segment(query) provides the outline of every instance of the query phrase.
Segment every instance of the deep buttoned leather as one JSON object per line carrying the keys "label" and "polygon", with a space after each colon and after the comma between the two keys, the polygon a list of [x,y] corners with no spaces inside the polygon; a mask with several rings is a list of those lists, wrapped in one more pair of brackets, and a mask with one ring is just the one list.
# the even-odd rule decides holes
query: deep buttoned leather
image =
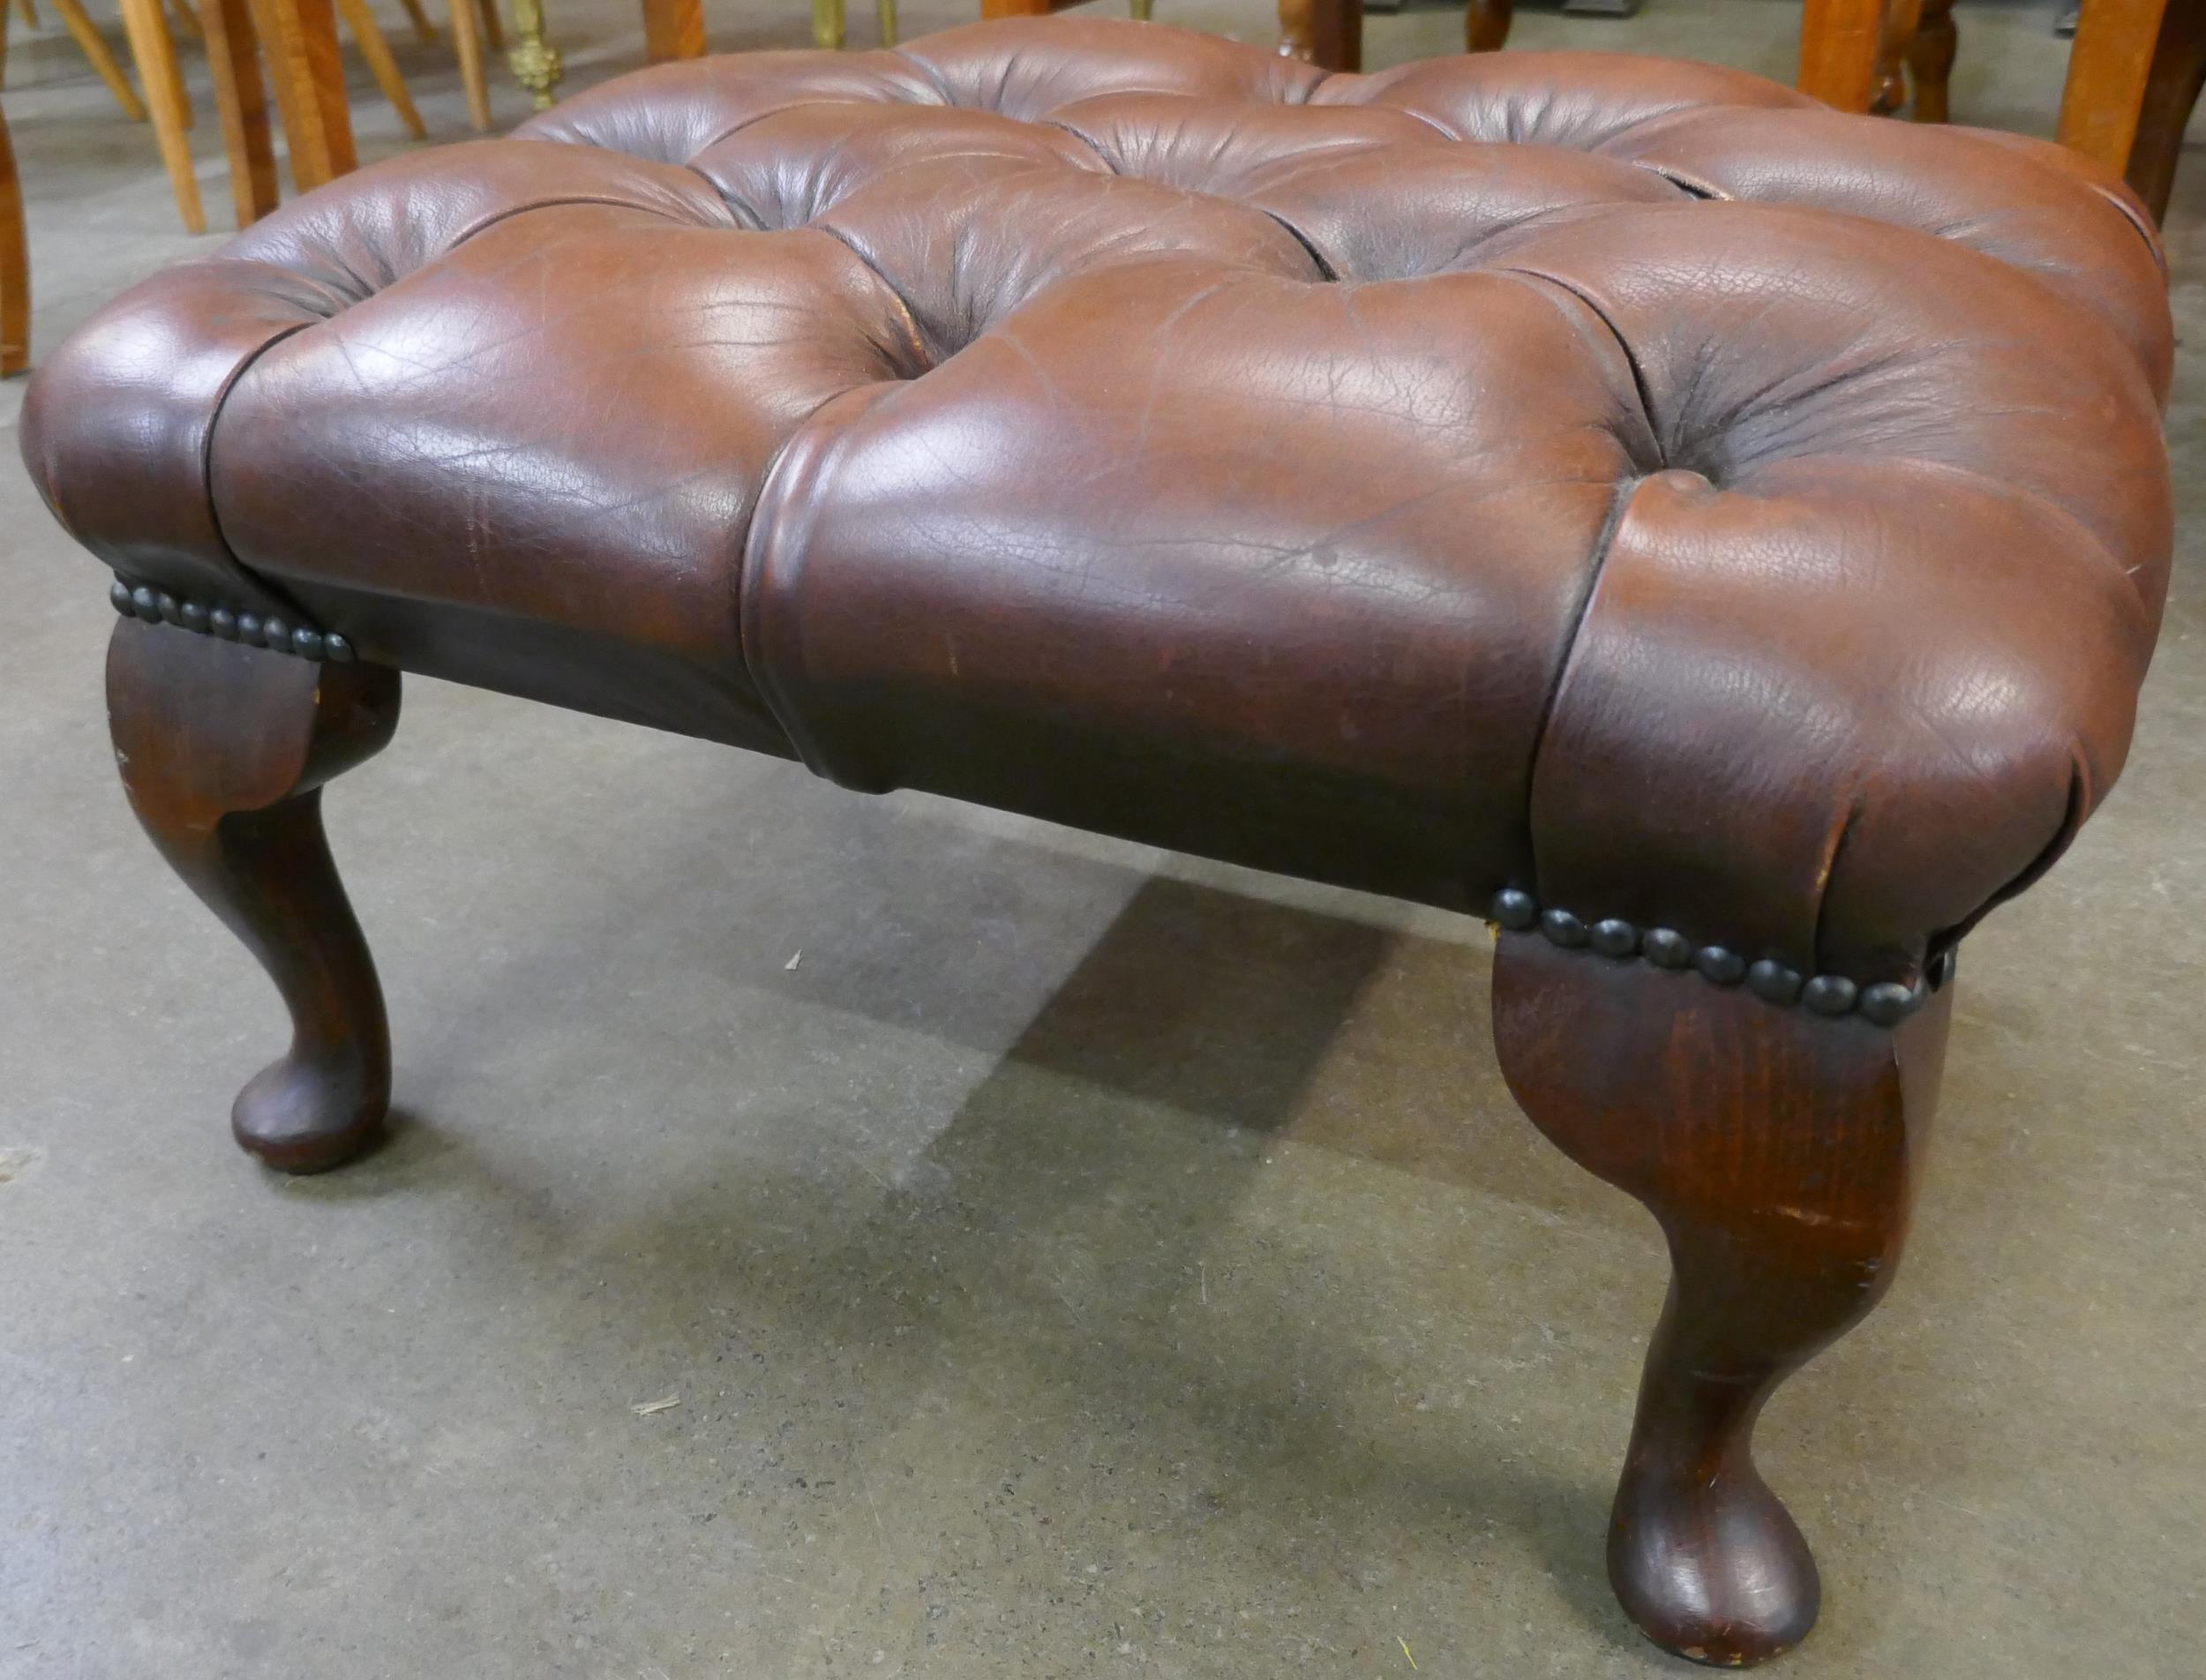
{"label": "deep buttoned leather", "polygon": [[2127,191],[2068,154],[2013,137],[1838,116],[1767,81],[1706,66],[1583,54],[1501,54],[1334,76],[1235,43],[1159,26],[1062,19],[982,24],[877,54],[764,53],[674,64],[602,85],[503,139],[409,154],[311,193],[208,258],[156,274],[80,329],[37,376],[26,409],[25,454],[58,516],[117,572],[184,596],[300,611],[377,660],[780,752],[859,788],[917,786],[1138,838],[1446,904],[1480,906],[1497,888],[1865,981],[1895,978],[2052,860],[2120,770],[2165,587],[2171,501],[2158,422],[2172,342],[2157,240]]}

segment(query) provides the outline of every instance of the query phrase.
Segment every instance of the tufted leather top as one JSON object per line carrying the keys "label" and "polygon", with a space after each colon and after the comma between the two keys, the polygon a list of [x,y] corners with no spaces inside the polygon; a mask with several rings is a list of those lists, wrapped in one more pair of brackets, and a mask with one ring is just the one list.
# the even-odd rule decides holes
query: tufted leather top
{"label": "tufted leather top", "polygon": [[1160,26],[1061,19],[981,24],[884,53],[767,53],[668,64],[592,89],[506,138],[411,154],[341,180],[124,296],[49,359],[27,401],[25,453],[57,515],[124,576],[191,599],[304,613],[379,660],[784,753],[860,788],[915,785],[1137,837],[1447,904],[1480,905],[1500,886],[1861,980],[1915,978],[1930,949],[2050,862],[2119,771],[2158,618],[2172,537],[2159,415],[2172,351],[2159,248],[2131,195],[2067,153],[2008,136],[1838,116],[1767,81],[1705,66],[1594,55],[1509,53],[1332,76],[1245,46]]}

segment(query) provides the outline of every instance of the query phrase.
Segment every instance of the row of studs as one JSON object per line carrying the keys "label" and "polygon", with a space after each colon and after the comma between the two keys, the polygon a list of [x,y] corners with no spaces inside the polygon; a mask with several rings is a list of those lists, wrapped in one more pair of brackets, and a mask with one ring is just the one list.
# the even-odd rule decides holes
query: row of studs
{"label": "row of studs", "polygon": [[1683,934],[1664,926],[1643,931],[1629,921],[1611,918],[1587,923],[1569,911],[1555,907],[1542,910],[1528,892],[1505,888],[1490,901],[1489,919],[1512,932],[1537,930],[1557,948],[1585,949],[1619,960],[1640,956],[1657,967],[1670,970],[1692,969],[1709,982],[1724,987],[1743,984],[1756,995],[1778,1005],[1799,1002],[1820,1016],[1837,1017],[1857,1013],[1879,1026],[1895,1026],[1924,1005],[1932,986],[1942,986],[1950,971],[1952,952],[1940,953],[1924,979],[1911,987],[1887,980],[1864,986],[1840,974],[1805,976],[1773,958],[1749,963],[1742,956],[1719,945],[1695,948]]}
{"label": "row of studs", "polygon": [[291,626],[278,619],[183,600],[143,585],[134,587],[118,577],[110,589],[110,600],[118,613],[150,623],[166,623],[186,630],[314,661],[350,662],[356,656],[346,637],[304,626]]}

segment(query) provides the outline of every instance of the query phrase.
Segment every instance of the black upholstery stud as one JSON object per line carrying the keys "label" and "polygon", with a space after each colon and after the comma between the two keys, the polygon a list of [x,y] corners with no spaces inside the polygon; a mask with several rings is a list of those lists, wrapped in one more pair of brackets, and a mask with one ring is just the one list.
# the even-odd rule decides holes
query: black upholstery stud
{"label": "black upholstery stud", "polygon": [[1771,959],[1763,959],[1753,964],[1747,971],[1747,985],[1755,994],[1771,1002],[1790,1003],[1799,998],[1803,985],[1802,976],[1788,966]]}
{"label": "black upholstery stud", "polygon": [[133,609],[137,617],[146,623],[157,623],[161,621],[160,596],[149,587],[140,585],[132,591]]}
{"label": "black upholstery stud", "polygon": [[263,645],[263,626],[259,615],[247,612],[239,614],[236,620],[237,640],[244,643],[255,646]]}
{"label": "black upholstery stud", "polygon": [[1585,946],[1588,933],[1580,919],[1566,910],[1551,908],[1542,913],[1540,919],[1541,931],[1552,943],[1565,949]]}
{"label": "black upholstery stud", "polygon": [[1923,1000],[1923,992],[1893,982],[1878,982],[1861,990],[1857,1007],[1864,1017],[1880,1026],[1895,1026],[1915,1010]]}
{"label": "black upholstery stud", "polygon": [[1670,970],[1681,970],[1690,966],[1693,960],[1693,952],[1689,941],[1674,929],[1657,927],[1647,931],[1641,942],[1641,948],[1647,960],[1657,967]]}
{"label": "black upholstery stud", "polygon": [[1695,968],[1706,979],[1721,986],[1735,986],[1745,977],[1747,967],[1743,957],[1723,947],[1710,946],[1700,949],[1693,959]]}
{"label": "black upholstery stud", "polygon": [[1513,931],[1525,931],[1534,926],[1539,919],[1538,906],[1530,894],[1517,889],[1504,889],[1494,895],[1489,906],[1490,919],[1503,927]]}
{"label": "black upholstery stud", "polygon": [[1844,1016],[1854,1009],[1858,995],[1856,982],[1842,975],[1823,974],[1809,979],[1802,991],[1802,1000],[1812,1011],[1828,1016]]}
{"label": "black upholstery stud", "polygon": [[286,622],[275,617],[268,617],[262,623],[262,644],[271,650],[288,654],[291,649],[291,630]]}
{"label": "black upholstery stud", "polygon": [[198,634],[205,634],[208,627],[208,611],[203,604],[195,602],[186,601],[181,604],[179,618],[182,627]]}
{"label": "black upholstery stud", "polygon": [[118,613],[126,616],[135,616],[131,586],[118,577],[111,585],[109,597],[111,604]]}
{"label": "black upholstery stud", "polygon": [[298,626],[293,629],[291,639],[291,649],[297,656],[311,661],[320,661],[325,656],[325,641],[320,633],[306,626]]}
{"label": "black upholstery stud", "polygon": [[1602,955],[1617,958],[1629,957],[1638,952],[1639,942],[1639,929],[1628,920],[1610,918],[1599,920],[1590,928],[1589,938],[1593,949]]}
{"label": "black upholstery stud", "polygon": [[166,592],[161,592],[157,597],[159,613],[162,621],[173,626],[181,626],[181,606],[176,598]]}
{"label": "black upholstery stud", "polygon": [[210,611],[208,624],[210,633],[221,640],[236,641],[239,635],[239,627],[236,615],[228,608],[217,606]]}
{"label": "black upholstery stud", "polygon": [[328,633],[323,637],[326,657],[334,663],[350,663],[355,657],[354,649],[347,638],[339,634]]}

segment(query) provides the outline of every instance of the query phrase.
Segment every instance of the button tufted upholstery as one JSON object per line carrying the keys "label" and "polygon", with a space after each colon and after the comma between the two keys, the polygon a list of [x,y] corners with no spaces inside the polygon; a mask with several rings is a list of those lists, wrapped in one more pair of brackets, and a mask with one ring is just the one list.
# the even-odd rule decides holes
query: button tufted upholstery
{"label": "button tufted upholstery", "polygon": [[674,64],[604,84],[502,139],[408,155],[312,193],[207,258],[158,274],[86,325],[40,372],[26,411],[25,454],[57,515],[124,577],[191,599],[304,614],[377,660],[783,753],[855,787],[917,786],[1140,838],[1446,904],[1481,906],[1499,888],[1856,979],[1915,979],[1929,952],[2050,861],[2119,772],[2157,620],[2172,539],[2159,416],[2172,352],[2158,246],[2127,190],[2062,152],[2012,137],[1841,116],[1764,80],[1704,66],[1581,54],[1505,54],[1332,76],[1245,46],[1159,26],[1062,19],[985,24],[874,54],[766,53]]}

